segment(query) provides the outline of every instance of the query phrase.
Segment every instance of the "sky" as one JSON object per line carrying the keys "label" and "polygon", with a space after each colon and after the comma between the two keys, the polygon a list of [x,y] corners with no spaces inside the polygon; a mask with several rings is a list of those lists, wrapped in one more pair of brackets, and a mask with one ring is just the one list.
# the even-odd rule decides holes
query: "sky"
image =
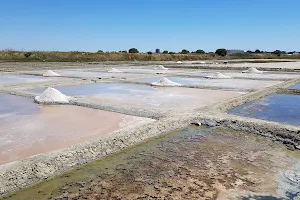
{"label": "sky", "polygon": [[47,0],[1,0],[0,9],[0,49],[9,49],[29,51],[33,50],[58,51],[89,51],[93,52],[98,50],[111,51],[127,50],[134,47],[144,52],[153,51],[157,48],[176,52],[186,49],[193,51],[200,49],[207,51],[214,51],[218,48],[252,50],[257,49],[271,51],[278,49],[289,51],[300,51],[300,0],[294,0],[170,0]]}

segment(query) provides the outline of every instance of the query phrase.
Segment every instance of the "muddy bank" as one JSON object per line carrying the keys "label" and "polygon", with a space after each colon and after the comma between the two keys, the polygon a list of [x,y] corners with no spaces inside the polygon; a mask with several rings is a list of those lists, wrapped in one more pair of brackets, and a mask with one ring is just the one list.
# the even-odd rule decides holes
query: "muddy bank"
{"label": "muddy bank", "polygon": [[51,199],[55,200],[68,199],[173,199],[193,199],[202,200],[218,199],[223,200],[248,199],[252,196],[271,197],[275,199],[285,199],[292,196],[297,197],[298,193],[292,185],[296,182],[287,183],[298,169],[300,154],[294,154],[281,145],[267,140],[261,137],[253,137],[243,133],[219,128],[200,128],[190,127],[179,132],[166,135],[148,142],[78,168],[52,179],[16,193],[11,194],[6,198],[15,200],[30,199],[34,200]]}

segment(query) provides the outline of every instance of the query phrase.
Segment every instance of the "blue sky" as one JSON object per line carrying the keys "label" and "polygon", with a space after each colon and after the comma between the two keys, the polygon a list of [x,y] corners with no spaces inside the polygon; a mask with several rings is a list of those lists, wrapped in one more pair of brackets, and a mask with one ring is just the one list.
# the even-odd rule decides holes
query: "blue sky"
{"label": "blue sky", "polygon": [[277,49],[290,51],[295,50],[300,51],[300,0],[169,0],[45,0],[2,0],[0,6],[0,49],[32,50],[95,51],[101,49],[105,51],[122,50],[135,47],[142,51],[149,51],[158,48],[162,50],[179,51],[185,48],[190,50],[203,49],[207,51],[213,51],[218,48],[253,50],[258,49],[271,51]]}

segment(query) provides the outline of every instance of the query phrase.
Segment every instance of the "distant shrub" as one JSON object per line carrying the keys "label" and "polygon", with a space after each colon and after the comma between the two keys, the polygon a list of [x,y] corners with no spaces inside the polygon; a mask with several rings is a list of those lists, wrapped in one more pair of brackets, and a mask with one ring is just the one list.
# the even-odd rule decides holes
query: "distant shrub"
{"label": "distant shrub", "polygon": [[275,50],[275,51],[271,53],[274,54],[278,56],[280,56],[282,53],[283,52],[279,50]]}
{"label": "distant shrub", "polygon": [[174,52],[169,52],[169,54],[177,54]]}
{"label": "distant shrub", "polygon": [[200,49],[198,50],[194,53],[201,54],[205,54],[205,51]]}
{"label": "distant shrub", "polygon": [[257,50],[256,48],[255,53],[263,53],[258,49]]}
{"label": "distant shrub", "polygon": [[128,53],[127,52],[126,50],[124,50],[120,52],[124,53]]}
{"label": "distant shrub", "polygon": [[32,54],[32,52],[27,52],[23,54],[25,55],[24,56],[27,58],[29,58]]}
{"label": "distant shrub", "polygon": [[97,53],[104,53],[103,50],[98,50]]}
{"label": "distant shrub", "polygon": [[187,54],[190,53],[188,50],[184,49],[179,53],[183,54]]}
{"label": "distant shrub", "polygon": [[128,52],[131,53],[139,53],[139,51],[135,48],[131,48],[131,50],[130,48]]}
{"label": "distant shrub", "polygon": [[220,56],[226,56],[227,54],[227,50],[223,48],[219,48],[221,49],[217,49],[215,53]]}
{"label": "distant shrub", "polygon": [[166,49],[165,51],[164,49],[163,54],[168,54],[169,53]]}
{"label": "distant shrub", "polygon": [[146,53],[150,55],[154,53],[150,51]]}

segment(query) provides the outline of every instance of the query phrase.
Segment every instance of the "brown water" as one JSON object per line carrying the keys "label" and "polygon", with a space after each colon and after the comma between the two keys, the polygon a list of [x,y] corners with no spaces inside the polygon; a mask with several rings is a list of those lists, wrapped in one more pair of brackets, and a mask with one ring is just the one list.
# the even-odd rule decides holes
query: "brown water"
{"label": "brown water", "polygon": [[210,199],[231,200],[238,199],[249,200],[251,196],[255,199],[265,200],[276,199],[287,199],[284,190],[280,197],[278,193],[280,172],[285,171],[298,162],[300,157],[296,157],[284,147],[259,137],[249,136],[242,133],[219,128],[207,129],[192,127],[152,140],[138,146],[94,162],[32,187],[10,195],[7,199],[21,200],[26,199],[88,199],[93,200],[104,199],[189,199],[206,200]]}

